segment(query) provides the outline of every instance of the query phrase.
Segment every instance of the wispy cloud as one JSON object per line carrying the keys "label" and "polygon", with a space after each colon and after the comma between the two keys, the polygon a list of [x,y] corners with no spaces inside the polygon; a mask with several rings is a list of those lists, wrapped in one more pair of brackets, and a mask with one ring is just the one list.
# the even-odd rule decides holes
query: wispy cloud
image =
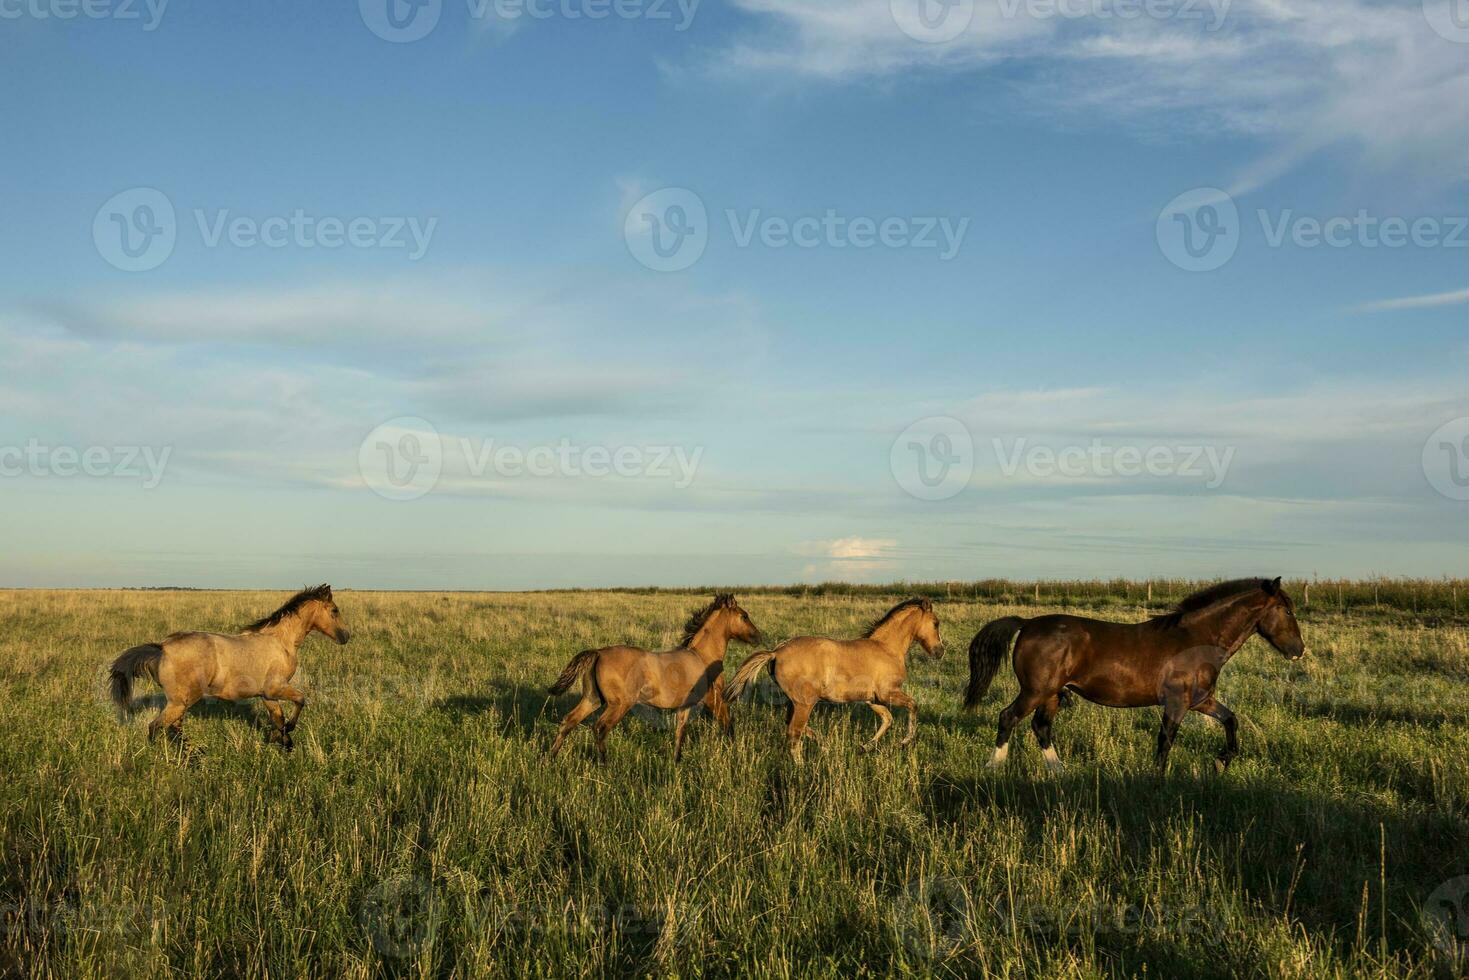
{"label": "wispy cloud", "polygon": [[[1240,194],[1278,177],[1324,147],[1345,146],[1374,168],[1407,167],[1449,184],[1469,176],[1469,64],[1463,47],[1433,33],[1419,3],[1382,4],[1356,0],[1239,0],[1229,5],[1193,5],[1201,17],[1056,16],[1056,4],[977,3],[974,20],[960,36],[942,45],[917,42],[897,28],[888,0],[853,0],[837,5],[818,0],[734,0],[754,18],[756,29],[723,52],[722,65],[741,71],[777,71],[833,81],[879,78],[910,84],[913,70],[977,74],[1001,61],[1038,69],[1022,89],[977,82],[976,100],[1022,98],[1037,112],[1077,120],[1104,118],[1160,131],[1264,137],[1270,147],[1228,185]],[[1073,5],[1111,10],[1112,4]],[[1042,18],[1026,10],[1053,12]]]}
{"label": "wispy cloud", "polygon": [[1375,313],[1414,309],[1434,308],[1461,304],[1469,302],[1469,289],[1451,291],[1396,298],[1363,304],[1353,308],[1351,312],[1362,313]]}

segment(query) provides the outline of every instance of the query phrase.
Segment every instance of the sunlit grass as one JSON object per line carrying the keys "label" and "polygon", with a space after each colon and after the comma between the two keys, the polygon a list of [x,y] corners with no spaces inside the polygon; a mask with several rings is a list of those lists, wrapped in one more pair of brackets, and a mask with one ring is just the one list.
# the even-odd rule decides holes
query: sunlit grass
{"label": "sunlit grass", "polygon": [[[676,594],[337,594],[357,637],[346,648],[313,639],[304,650],[300,684],[311,697],[291,755],[265,744],[259,707],[204,703],[185,719],[186,747],[146,743],[148,707],[120,726],[104,696],[103,667],[123,648],[185,627],[224,628],[266,613],[282,596],[242,593],[0,592],[0,682],[4,685],[0,804],[0,972],[39,975],[538,975],[611,974],[880,976],[896,972],[1044,977],[1114,975],[1427,976],[1452,970],[1420,921],[1419,908],[1442,883],[1469,872],[1469,634],[1461,625],[1321,605],[1302,611],[1313,657],[1293,665],[1255,640],[1226,668],[1220,692],[1241,717],[1244,754],[1223,778],[1212,771],[1222,732],[1197,717],[1184,727],[1166,780],[1149,774],[1158,710],[1109,711],[1080,703],[1057,718],[1056,741],[1068,772],[1048,776],[1025,731],[1003,772],[985,770],[996,714],[1016,685],[1005,671],[977,716],[958,711],[967,642],[979,625],[1002,614],[1035,615],[1034,594],[977,603],[959,593],[938,604],[951,655],[937,663],[914,651],[909,682],[922,714],[917,749],[855,753],[877,720],[865,707],[820,709],[812,721],[823,737],[799,770],[784,755],[778,706],[739,705],[733,743],[697,720],[681,768],[671,764],[671,733],[661,715],[633,715],[612,734],[608,767],[595,766],[583,731],[554,765],[541,755],[574,694],[548,701],[544,688],[576,650],[617,641],[667,647],[699,597]],[[755,594],[742,602],[772,639],[812,631],[851,636],[897,597],[861,594]],[[1135,585],[1106,615],[1139,617]]]}

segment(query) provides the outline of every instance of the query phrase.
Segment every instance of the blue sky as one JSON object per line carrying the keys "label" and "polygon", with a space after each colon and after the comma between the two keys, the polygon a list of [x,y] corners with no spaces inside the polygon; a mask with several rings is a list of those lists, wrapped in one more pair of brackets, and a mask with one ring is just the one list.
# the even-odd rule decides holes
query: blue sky
{"label": "blue sky", "polygon": [[1469,341],[1469,13],[1442,3],[1155,0],[1150,12],[1117,0],[854,0],[622,1],[392,3],[409,41],[386,20],[387,0],[317,6],[92,0],[86,17],[66,0],[0,3],[5,142],[0,241],[0,585],[289,587],[310,579],[346,587],[465,588],[1105,576],[1469,574]]}

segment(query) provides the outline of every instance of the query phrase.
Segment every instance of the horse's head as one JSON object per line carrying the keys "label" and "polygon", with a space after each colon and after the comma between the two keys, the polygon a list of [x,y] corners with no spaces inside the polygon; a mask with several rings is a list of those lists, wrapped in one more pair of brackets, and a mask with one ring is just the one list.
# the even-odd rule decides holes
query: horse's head
{"label": "horse's head", "polygon": [[1293,601],[1282,587],[1280,577],[1266,582],[1263,587],[1267,597],[1267,603],[1257,626],[1257,633],[1290,660],[1300,659],[1307,652],[1294,609]]}
{"label": "horse's head", "polygon": [[943,656],[945,649],[940,632],[939,622],[931,600],[924,598],[919,602],[919,620],[915,638],[928,654],[936,659]]}
{"label": "horse's head", "polygon": [[749,615],[738,603],[733,594],[725,594],[716,598],[718,608],[714,615],[725,617],[724,624],[730,638],[752,645],[760,642],[762,634]]}
{"label": "horse's head", "polygon": [[328,586],[309,603],[308,618],[308,629],[318,631],[340,645],[344,645],[349,641],[351,634],[332,595],[332,589]]}

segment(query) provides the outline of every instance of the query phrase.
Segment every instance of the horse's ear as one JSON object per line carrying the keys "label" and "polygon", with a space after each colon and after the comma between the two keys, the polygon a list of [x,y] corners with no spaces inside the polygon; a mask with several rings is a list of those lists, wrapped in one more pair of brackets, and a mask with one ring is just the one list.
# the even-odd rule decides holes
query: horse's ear
{"label": "horse's ear", "polygon": [[1268,594],[1275,595],[1281,591],[1282,587],[1282,577],[1276,577],[1274,580],[1267,583],[1265,589]]}

